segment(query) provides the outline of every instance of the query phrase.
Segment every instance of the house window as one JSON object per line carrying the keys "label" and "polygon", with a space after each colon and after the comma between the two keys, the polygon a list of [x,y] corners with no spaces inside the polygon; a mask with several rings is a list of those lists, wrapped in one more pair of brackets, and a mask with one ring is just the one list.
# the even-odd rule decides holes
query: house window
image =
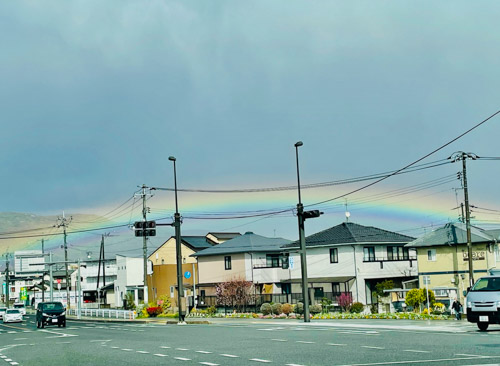
{"label": "house window", "polygon": [[330,248],[330,263],[338,263],[338,249],[336,248]]}
{"label": "house window", "polygon": [[291,292],[291,284],[289,283],[283,283],[281,284],[282,294],[290,294]]}
{"label": "house window", "polygon": [[278,254],[267,254],[266,257],[266,267],[275,268],[281,267],[280,255]]}
{"label": "house window", "polygon": [[364,247],[363,251],[364,253],[364,262],[371,262],[375,261],[375,247],[371,246],[369,247]]}
{"label": "house window", "polygon": [[318,287],[314,288],[314,297],[317,298],[323,298],[324,296],[324,292],[323,287]]}
{"label": "house window", "polygon": [[332,285],[332,293],[336,295],[336,294],[340,294],[341,290],[340,292],[340,283],[336,282],[333,282]]}
{"label": "house window", "polygon": [[431,249],[427,251],[428,261],[436,261],[436,251],[435,249]]}
{"label": "house window", "polygon": [[225,256],[225,270],[230,270],[232,269],[231,262],[231,256]]}
{"label": "house window", "polygon": [[387,249],[387,257],[389,261],[394,260],[407,260],[409,259],[409,255],[408,248],[407,248],[400,246],[388,246]]}

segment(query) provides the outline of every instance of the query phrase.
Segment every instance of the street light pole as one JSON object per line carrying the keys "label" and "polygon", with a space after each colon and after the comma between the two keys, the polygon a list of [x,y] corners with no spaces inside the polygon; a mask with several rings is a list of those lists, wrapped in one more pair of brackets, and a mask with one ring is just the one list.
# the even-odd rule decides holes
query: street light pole
{"label": "street light pole", "polygon": [[305,241],[304,218],[304,209],[303,205],[301,201],[300,182],[299,166],[298,147],[302,146],[304,142],[300,141],[294,144],[296,151],[296,166],[297,170],[298,192],[297,216],[298,220],[299,236],[300,246],[301,264],[302,286],[302,290],[304,305],[304,322],[310,322],[309,309],[309,300],[308,285],[307,268],[306,245]]}
{"label": "street light pole", "polygon": [[175,241],[176,239],[176,256],[177,272],[178,294],[178,305],[179,313],[178,311],[179,321],[180,324],[184,323],[184,316],[182,312],[182,301],[184,289],[183,290],[182,267],[181,238],[181,220],[178,208],[177,184],[176,175],[176,158],[170,155],[169,160],[173,162],[174,174],[174,181],[175,201],[176,211],[174,215]]}

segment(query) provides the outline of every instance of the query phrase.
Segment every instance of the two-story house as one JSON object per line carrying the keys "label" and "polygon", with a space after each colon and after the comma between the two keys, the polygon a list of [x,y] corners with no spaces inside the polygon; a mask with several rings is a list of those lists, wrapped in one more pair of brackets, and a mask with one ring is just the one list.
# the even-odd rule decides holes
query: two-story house
{"label": "two-story house", "polygon": [[199,306],[207,306],[214,305],[217,284],[235,279],[242,279],[254,283],[253,294],[260,299],[262,294],[268,295],[270,302],[272,294],[286,294],[287,283],[283,289],[282,279],[289,279],[289,269],[282,269],[283,253],[282,246],[291,242],[287,239],[279,238],[271,238],[258,235],[250,232],[191,255],[198,260],[199,278]]}
{"label": "two-story house", "polygon": [[[433,290],[438,301],[447,305],[458,297],[463,305],[464,293],[469,285],[469,262],[466,225],[462,223],[448,223],[407,244],[405,248],[413,248],[417,251],[419,287],[425,287]],[[486,275],[500,265],[500,253],[494,231],[489,232],[477,227],[471,226],[472,259],[474,279]]]}
{"label": "two-story house", "polygon": [[[340,293],[351,293],[353,300],[366,304],[376,304],[377,299],[373,292],[377,283],[388,279],[393,280],[396,287],[401,287],[403,282],[416,278],[418,272],[415,251],[404,246],[415,238],[374,227],[360,225],[349,221],[306,237],[307,267],[310,299],[312,303],[317,302],[326,297],[335,304]],[[291,294],[302,294],[300,256],[298,252],[300,242],[296,241],[284,247],[290,254],[290,277],[288,281],[291,285]]]}

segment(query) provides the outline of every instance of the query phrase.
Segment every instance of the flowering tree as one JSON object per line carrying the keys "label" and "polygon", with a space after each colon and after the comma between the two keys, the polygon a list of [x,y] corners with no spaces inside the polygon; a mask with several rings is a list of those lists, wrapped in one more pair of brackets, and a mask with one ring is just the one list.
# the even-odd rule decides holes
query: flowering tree
{"label": "flowering tree", "polygon": [[337,297],[337,301],[339,305],[343,310],[347,312],[349,311],[351,307],[353,302],[352,295],[349,293],[341,293],[341,295]]}
{"label": "flowering tree", "polygon": [[244,280],[240,278],[236,278],[229,281],[221,283],[216,286],[216,300],[218,305],[231,306],[236,306],[239,312],[246,305],[250,302],[251,297],[250,292],[252,286],[252,282]]}

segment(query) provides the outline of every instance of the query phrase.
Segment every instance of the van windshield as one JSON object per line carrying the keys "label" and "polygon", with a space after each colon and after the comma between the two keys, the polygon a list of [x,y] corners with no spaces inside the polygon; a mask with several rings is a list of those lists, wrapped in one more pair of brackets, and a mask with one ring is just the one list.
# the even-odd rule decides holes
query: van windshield
{"label": "van windshield", "polygon": [[43,305],[43,310],[63,310],[63,307],[61,303],[47,303]]}
{"label": "van windshield", "polygon": [[472,289],[472,291],[500,291],[500,278],[496,277],[491,277],[493,278],[482,278],[478,280],[475,284]]}
{"label": "van windshield", "polygon": [[22,304],[14,304],[14,308],[24,308],[24,305]]}

